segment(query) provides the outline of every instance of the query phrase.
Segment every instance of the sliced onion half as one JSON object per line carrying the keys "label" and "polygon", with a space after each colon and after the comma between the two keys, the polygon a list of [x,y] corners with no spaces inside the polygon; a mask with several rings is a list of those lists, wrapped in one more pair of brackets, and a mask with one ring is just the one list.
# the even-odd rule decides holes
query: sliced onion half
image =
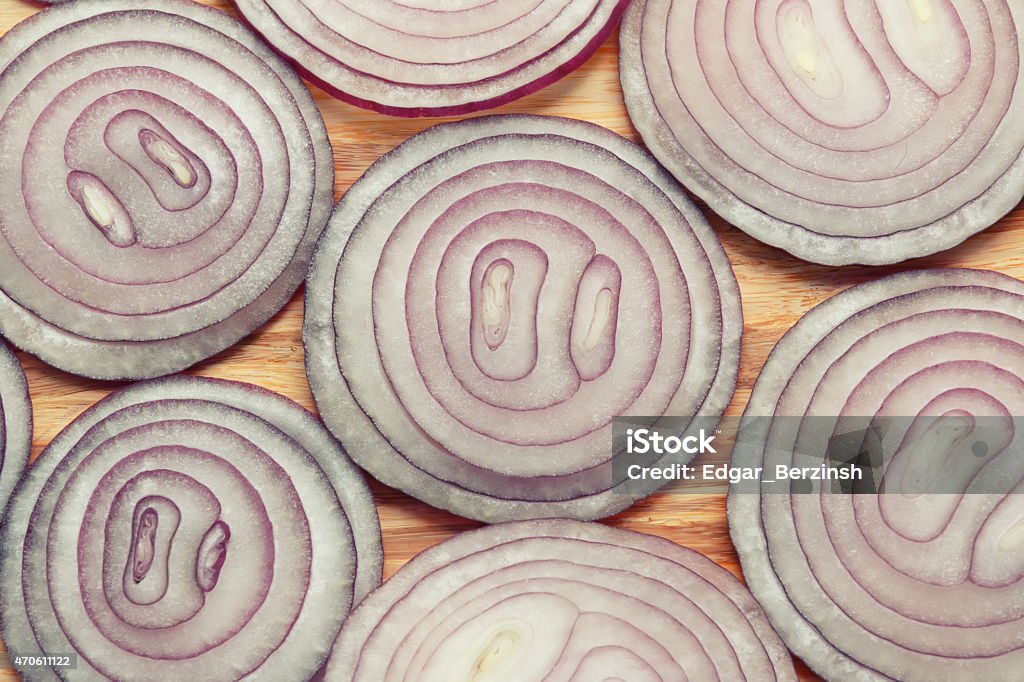
{"label": "sliced onion half", "polygon": [[[308,280],[304,334],[308,375],[323,418],[358,463],[379,479],[433,505],[486,522],[552,516],[595,518],[612,514],[654,490],[660,482],[627,481],[613,465],[612,418],[616,415],[704,417],[713,428],[734,390],[742,323],[738,288],[726,255],[712,230],[674,182],[643,150],[605,129],[569,119],[531,116],[493,116],[437,126],[410,139],[370,168],[339,203],[317,251]],[[693,457],[681,452],[665,455],[665,464]]]}
{"label": "sliced onion half", "polygon": [[891,263],[948,249],[997,221],[1019,203],[1024,195],[1024,5],[1014,0],[918,0],[815,2],[808,0],[635,0],[622,26],[620,74],[631,119],[659,160],[721,216],[758,239],[807,260],[826,264]]}
{"label": "sliced onion half", "polygon": [[233,0],[245,19],[309,78],[335,96],[356,105],[401,117],[458,115],[502,105],[548,85],[580,66],[611,32],[630,0],[458,0],[454,2],[398,2],[394,0]]}
{"label": "sliced onion half", "polygon": [[650,682],[658,680],[795,680],[791,659],[750,594],[731,574],[699,553],[659,538],[596,524],[565,520],[544,520],[502,524],[462,534],[417,556],[363,603],[346,622],[332,654],[326,677],[329,682],[405,679],[421,682],[458,682],[485,679],[492,682],[623,680]]}
{"label": "sliced onion half", "polygon": [[[1013,427],[1024,413],[1024,282],[994,272],[951,269],[902,273],[851,288],[813,309],[778,343],[757,380],[745,417],[785,416],[740,432],[732,465],[761,468],[773,479],[777,468],[816,465],[834,453],[833,431],[820,425],[825,420],[843,434],[842,423],[889,421],[883,440],[888,456],[882,492],[842,492],[829,483],[803,480],[804,493],[792,485],[774,494],[734,487],[729,496],[730,529],[748,584],[791,649],[827,679],[974,680],[1017,680],[1024,668],[1024,555],[1021,532],[1024,515],[1024,436]],[[908,469],[918,472],[938,471],[947,483],[913,486],[884,487]]]}
{"label": "sliced onion half", "polygon": [[286,302],[302,280],[313,246],[329,215],[333,189],[331,149],[321,116],[298,76],[239,22],[217,11],[184,1],[78,0],[45,10],[18,25],[0,40],[0,187],[0,334],[52,365],[77,374],[106,379],[152,377],[182,369],[233,344],[267,320]]}
{"label": "sliced onion half", "polygon": [[6,345],[0,342],[0,515],[3,510],[10,495],[26,466],[31,448],[33,420],[27,382],[20,363]]}
{"label": "sliced onion half", "polygon": [[[309,679],[323,663],[350,607],[380,583],[382,560],[379,526],[373,501],[359,471],[313,416],[284,397],[247,384],[189,377],[174,377],[132,385],[97,403],[63,430],[30,468],[9,505],[0,540],[0,621],[4,642],[12,653],[78,654],[76,677],[130,680]],[[39,671],[22,671],[34,680]]]}

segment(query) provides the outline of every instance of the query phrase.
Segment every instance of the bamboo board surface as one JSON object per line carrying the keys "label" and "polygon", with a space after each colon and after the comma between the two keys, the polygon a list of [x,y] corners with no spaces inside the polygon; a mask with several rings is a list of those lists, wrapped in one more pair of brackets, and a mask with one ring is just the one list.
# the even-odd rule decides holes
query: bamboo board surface
{"label": "bamboo board surface", "polygon": [[[705,210],[731,258],[743,295],[744,333],[738,388],[726,414],[741,414],[761,366],[777,340],[811,307],[845,288],[889,272],[935,266],[956,266],[994,269],[1024,279],[1024,207],[1019,207],[1000,223],[953,250],[935,256],[885,268],[850,267],[841,269],[807,264],[752,239]],[[236,346],[193,368],[190,373],[254,383],[286,395],[314,412],[315,406],[305,378],[301,340],[302,304],[301,291],[269,323]],[[737,575],[741,573],[727,533],[724,495],[658,494],[606,521],[612,525],[659,535],[702,552]],[[630,138],[640,140],[627,118],[617,77],[617,41],[614,36],[579,70],[536,94],[492,111],[560,115],[592,121]],[[336,176],[335,195],[339,197],[375,159],[415,133],[446,119],[397,119],[365,111],[331,98],[314,87],[313,92],[326,122],[334,150]],[[384,538],[386,578],[421,550],[478,524],[432,508],[371,480],[378,506]],[[29,380],[35,420],[33,459],[68,422],[121,384],[85,380],[51,368],[22,352],[18,353]],[[0,0],[0,33],[37,11],[38,7],[18,0]],[[0,670],[0,682],[18,680],[16,673]],[[206,1],[230,12],[225,1]],[[801,677],[815,679],[806,669],[801,668]]]}

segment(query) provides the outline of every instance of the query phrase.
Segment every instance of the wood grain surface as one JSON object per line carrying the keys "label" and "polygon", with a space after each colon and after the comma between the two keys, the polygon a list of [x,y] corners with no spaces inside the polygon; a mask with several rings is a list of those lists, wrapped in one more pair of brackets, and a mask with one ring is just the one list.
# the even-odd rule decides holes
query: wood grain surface
{"label": "wood grain surface", "polygon": [[[999,224],[949,252],[887,268],[823,267],[802,262],[755,241],[706,210],[732,261],[743,295],[744,333],[739,384],[727,414],[741,414],[759,370],[775,342],[811,307],[847,287],[889,272],[935,266],[987,267],[1024,279],[1024,208],[1019,207]],[[288,396],[309,409],[316,410],[304,373],[301,333],[303,305],[300,291],[269,323],[236,346],[191,369],[193,374],[252,382]],[[612,525],[661,536],[698,550],[739,576],[739,566],[727,532],[724,495],[657,494],[607,521]],[[640,140],[627,118],[617,77],[617,40],[613,35],[585,65],[561,81],[533,95],[493,111],[569,116],[598,123],[634,140]],[[376,158],[413,134],[445,119],[409,120],[381,116],[335,100],[313,87],[333,144],[336,173],[335,193],[338,198]],[[476,524],[430,507],[373,481],[383,530],[386,576],[390,576],[416,553]],[[121,384],[85,380],[48,367],[28,354],[18,353],[28,376],[35,417],[33,459],[69,421]],[[0,32],[37,11],[38,7],[16,0],[0,0]],[[0,671],[0,682],[19,679],[12,671]],[[801,678],[816,679],[801,665]],[[224,2],[207,2],[232,13]]]}

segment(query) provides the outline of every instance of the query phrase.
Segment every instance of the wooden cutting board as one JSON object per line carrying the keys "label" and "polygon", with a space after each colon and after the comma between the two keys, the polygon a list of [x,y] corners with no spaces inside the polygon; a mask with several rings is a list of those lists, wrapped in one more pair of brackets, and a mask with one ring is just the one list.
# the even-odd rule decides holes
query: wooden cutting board
{"label": "wooden cutting board", "polygon": [[[751,239],[705,210],[728,251],[743,293],[744,337],[738,388],[726,414],[740,415],[760,368],[775,342],[811,307],[847,287],[894,271],[939,266],[987,267],[1024,279],[1024,208],[1020,207],[997,225],[947,253],[887,268],[850,267],[841,269],[811,265]],[[302,304],[301,291],[269,323],[241,343],[192,369],[191,373],[255,383],[286,395],[311,410],[316,408],[305,379],[301,338]],[[741,575],[726,525],[724,495],[655,495],[607,521],[611,525],[659,535],[702,552],[737,575]],[[639,137],[627,118],[617,77],[617,40],[613,37],[581,68],[553,86],[495,111],[559,115],[592,121],[637,141]],[[445,119],[411,120],[386,117],[351,106],[329,97],[314,87],[313,91],[325,119],[334,149],[337,198],[373,161],[411,135]],[[480,525],[434,509],[372,481],[381,519],[385,553],[385,576],[389,576],[414,555],[456,533]],[[45,366],[30,355],[18,353],[28,375],[35,417],[33,459],[74,416],[122,384],[85,380]],[[0,0],[0,32],[39,10],[36,6],[17,0]],[[17,680],[16,673],[0,671],[0,682]],[[206,2],[231,12],[225,2]],[[816,678],[801,667],[801,677]]]}

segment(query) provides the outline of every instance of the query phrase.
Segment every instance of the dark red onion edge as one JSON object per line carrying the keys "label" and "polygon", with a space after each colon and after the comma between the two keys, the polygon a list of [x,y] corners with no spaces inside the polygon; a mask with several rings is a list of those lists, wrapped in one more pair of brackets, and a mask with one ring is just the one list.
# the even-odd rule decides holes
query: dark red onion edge
{"label": "dark red onion edge", "polygon": [[[560,80],[584,64],[617,27],[631,0],[618,0],[618,4],[607,22],[575,56],[547,74],[516,89],[489,99],[457,105],[438,107],[418,107],[408,108],[386,105],[352,95],[331,85],[306,69],[301,62],[284,52],[268,40],[268,45],[300,72],[303,78],[331,96],[354,106],[391,116],[409,118],[459,116],[502,106],[540,90]],[[252,30],[258,33],[256,27],[247,21],[243,13],[238,10],[238,16]],[[486,82],[499,79],[500,75],[477,82]],[[316,49],[308,43],[310,49]]]}

